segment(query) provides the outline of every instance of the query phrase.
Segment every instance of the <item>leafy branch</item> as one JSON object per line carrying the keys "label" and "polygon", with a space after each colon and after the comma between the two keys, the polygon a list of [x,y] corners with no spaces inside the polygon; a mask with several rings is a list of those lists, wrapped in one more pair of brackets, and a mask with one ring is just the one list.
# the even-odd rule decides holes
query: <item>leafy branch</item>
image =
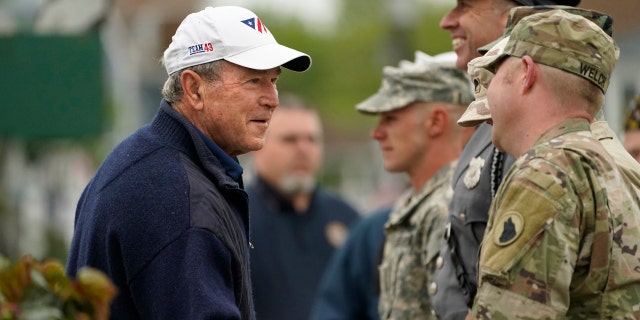
{"label": "leafy branch", "polygon": [[66,276],[63,265],[58,260],[45,260],[41,262],[37,261],[27,254],[13,264],[6,258],[0,255],[0,320],[34,320],[38,319],[57,320],[108,320],[110,312],[110,303],[117,293],[117,289],[106,275],[98,270],[87,267],[80,269],[75,280]]}

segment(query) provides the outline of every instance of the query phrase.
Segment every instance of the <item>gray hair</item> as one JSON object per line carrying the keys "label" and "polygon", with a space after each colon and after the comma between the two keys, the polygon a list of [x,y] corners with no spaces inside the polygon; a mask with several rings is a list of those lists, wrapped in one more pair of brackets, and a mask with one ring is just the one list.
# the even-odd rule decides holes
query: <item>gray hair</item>
{"label": "gray hair", "polygon": [[317,110],[309,105],[306,100],[299,96],[293,93],[283,93],[279,95],[279,104],[278,108],[291,110],[294,109],[300,110],[304,110],[317,114]]}
{"label": "gray hair", "polygon": [[165,100],[171,104],[175,103],[181,100],[184,92],[180,82],[181,74],[186,70],[190,70],[196,73],[208,81],[216,81],[222,79],[220,77],[224,64],[224,60],[217,60],[211,62],[193,66],[171,73],[165,82],[162,91],[162,95]]}
{"label": "gray hair", "polygon": [[317,120],[320,125],[321,129],[319,139],[322,140],[322,129],[323,125],[322,120],[320,114],[316,108],[312,106],[303,98],[293,93],[284,93],[279,95],[279,104],[275,112],[284,111],[302,111],[309,114],[314,116]]}

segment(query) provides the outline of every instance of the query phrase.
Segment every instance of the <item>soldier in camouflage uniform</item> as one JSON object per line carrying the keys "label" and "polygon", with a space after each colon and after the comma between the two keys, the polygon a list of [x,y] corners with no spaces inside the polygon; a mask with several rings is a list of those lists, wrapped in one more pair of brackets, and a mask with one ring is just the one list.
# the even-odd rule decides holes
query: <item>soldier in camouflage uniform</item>
{"label": "soldier in camouflage uniform", "polygon": [[[471,306],[477,287],[477,250],[482,239],[488,217],[489,204],[504,174],[510,168],[513,158],[508,155],[501,160],[500,153],[491,144],[491,127],[481,120],[467,123],[467,125],[477,126],[476,132],[464,149],[454,176],[454,195],[450,206],[449,229],[441,247],[439,260],[443,261],[435,275],[435,281],[432,285],[434,294],[431,298],[440,319],[463,319]],[[591,127],[592,132],[614,159],[619,169],[633,184],[636,190],[640,190],[640,167],[625,150],[620,141],[604,119],[600,111]],[[516,7],[511,10],[507,19],[503,37],[509,34],[513,26],[522,18],[538,12],[559,9],[583,16],[597,24],[611,37],[613,21],[608,15],[594,11],[567,6],[538,5],[534,7]],[[528,1],[519,1],[520,4],[561,3],[576,5],[576,1]],[[488,45],[477,50],[482,53],[486,52],[492,45]],[[490,28],[493,24],[487,23],[480,27]],[[472,0],[473,7],[482,0]],[[471,12],[473,8],[465,10]],[[465,18],[460,15],[459,20]]]}
{"label": "soldier in camouflage uniform", "polygon": [[470,62],[468,71],[476,77],[478,85],[490,83],[486,91],[486,102],[483,88],[477,89],[477,102],[471,105],[460,121],[490,121],[493,125],[493,142],[499,148],[518,158],[501,185],[492,204],[486,232],[480,252],[478,292],[468,319],[640,319],[640,265],[640,209],[637,201],[638,193],[631,181],[591,131],[589,126],[600,110],[619,51],[612,38],[597,25],[582,16],[559,10],[551,10],[524,17],[514,26],[509,36],[501,40],[483,56]]}
{"label": "soldier in camouflage uniform", "polygon": [[385,170],[392,172],[403,172],[408,174],[412,188],[398,200],[385,226],[385,239],[380,267],[380,291],[379,314],[381,319],[425,319],[431,312],[427,285],[431,280],[447,213],[447,207],[452,195],[450,184],[457,157],[471,132],[456,125],[456,121],[473,98],[466,74],[454,67],[454,54],[430,57],[418,51],[415,62],[402,61],[398,67],[384,67],[382,85],[377,93],[357,105],[356,109],[362,113],[379,116],[379,122],[370,135],[378,141],[383,154]]}

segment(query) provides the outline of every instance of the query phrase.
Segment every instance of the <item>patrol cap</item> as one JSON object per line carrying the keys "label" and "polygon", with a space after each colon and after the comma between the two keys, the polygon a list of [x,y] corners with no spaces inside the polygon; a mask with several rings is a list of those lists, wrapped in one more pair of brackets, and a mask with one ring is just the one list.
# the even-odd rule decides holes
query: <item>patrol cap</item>
{"label": "patrol cap", "polygon": [[491,71],[483,68],[470,68],[469,76],[472,80],[474,88],[474,94],[475,100],[471,102],[466,110],[457,122],[460,126],[467,127],[472,127],[491,119],[491,116],[486,94],[490,82],[494,75]]}
{"label": "patrol cap", "polygon": [[250,10],[235,6],[222,6],[220,7],[208,7],[201,11],[189,14],[181,23],[177,29],[168,48],[164,52],[164,62],[166,70],[169,75],[182,69],[201,64],[223,59],[238,65],[252,69],[265,70],[280,66],[298,72],[306,71],[311,66],[311,59],[309,55],[279,44],[260,18]]}
{"label": "patrol cap", "polygon": [[[457,122],[462,126],[474,126],[480,123],[491,119],[486,94],[487,86],[493,76],[494,64],[507,55],[519,57],[530,55],[537,62],[567,71],[585,78],[598,86],[604,93],[609,83],[609,78],[619,55],[619,50],[611,37],[602,30],[601,26],[606,24],[596,25],[583,16],[570,13],[563,10],[548,10],[524,16],[514,26],[507,37],[500,38],[486,54],[469,62],[468,67],[468,72],[474,84],[476,100],[467,109]],[[611,20],[604,18],[597,20],[603,22]],[[611,23],[608,24],[611,31]]]}
{"label": "patrol cap", "polygon": [[613,28],[613,19],[608,15],[597,11],[561,5],[537,5],[539,6],[527,7],[515,7],[511,9],[508,17],[506,26],[504,31],[502,37],[486,45],[479,48],[478,51],[480,54],[484,54],[497,43],[501,39],[508,36],[515,25],[523,18],[534,14],[552,10],[562,10],[567,12],[585,17],[596,24],[610,36],[612,36]]}
{"label": "patrol cap", "polygon": [[468,73],[474,86],[474,91],[475,101],[469,104],[468,108],[458,120],[457,123],[464,127],[471,127],[491,119],[490,109],[486,95],[490,81],[495,75],[493,71],[481,66],[497,61],[506,54],[504,52],[505,45],[509,40],[508,36],[500,39],[494,46],[495,48],[488,51],[485,55],[471,60],[468,64]]}
{"label": "patrol cap", "polygon": [[366,114],[376,114],[402,108],[416,101],[433,102],[446,102],[456,104],[467,105],[474,99],[470,89],[469,80],[464,72],[455,67],[455,55],[446,55],[447,59],[437,59],[439,56],[431,57],[421,52],[417,52],[415,62],[401,61],[397,67],[389,66],[384,67],[382,83],[377,93],[356,105],[356,110]]}
{"label": "patrol cap", "polygon": [[517,57],[530,56],[538,63],[566,71],[586,79],[596,85],[605,93],[609,84],[611,75],[619,56],[619,49],[612,38],[608,35],[597,25],[582,16],[569,13],[562,10],[552,10],[535,14],[522,18],[513,28],[509,36],[501,40],[482,57],[470,62],[468,66],[483,68],[493,71],[494,65],[507,55]]}

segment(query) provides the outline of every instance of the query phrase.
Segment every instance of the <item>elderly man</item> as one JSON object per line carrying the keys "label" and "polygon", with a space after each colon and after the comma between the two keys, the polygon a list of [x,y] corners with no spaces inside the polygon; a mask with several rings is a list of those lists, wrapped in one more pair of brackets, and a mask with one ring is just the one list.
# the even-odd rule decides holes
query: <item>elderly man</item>
{"label": "elderly man", "polygon": [[385,169],[390,172],[407,174],[411,185],[410,191],[398,200],[385,226],[385,237],[381,262],[379,268],[380,287],[379,314],[381,319],[418,319],[431,314],[431,304],[429,300],[428,287],[435,267],[449,202],[452,194],[451,181],[457,158],[470,133],[455,125],[456,121],[473,97],[465,74],[454,66],[452,58],[445,62],[418,54],[415,62],[402,61],[398,67],[385,67],[383,71],[383,82],[377,93],[355,107],[362,113],[377,115],[380,121],[370,134],[379,144],[383,157]]}
{"label": "elderly man", "polygon": [[252,12],[240,7],[228,6],[205,9],[189,15],[182,21],[164,54],[164,63],[168,76],[162,92],[164,98],[154,119],[125,140],[110,153],[84,191],[77,207],[74,234],[66,271],[73,276],[84,266],[96,267],[106,273],[118,288],[119,292],[112,305],[111,319],[255,319],[249,270],[248,207],[247,195],[243,189],[242,170],[235,156],[262,148],[272,113],[279,103],[276,85],[282,67],[301,72],[309,68],[311,61],[308,55],[278,44],[263,22]]}
{"label": "elderly man", "polygon": [[489,78],[485,102],[471,105],[462,120],[488,120],[493,126],[492,140],[495,146],[518,159],[502,183],[492,204],[486,233],[480,253],[478,293],[468,319],[504,318],[509,319],[531,318],[606,319],[637,318],[640,301],[640,253],[633,249],[640,245],[640,211],[637,201],[637,190],[591,131],[590,126],[604,102],[604,97],[619,51],[612,38],[597,25],[585,17],[560,10],[549,10],[523,17],[513,28],[509,35],[500,41],[482,57],[472,60],[469,65],[470,74],[481,75]]}

